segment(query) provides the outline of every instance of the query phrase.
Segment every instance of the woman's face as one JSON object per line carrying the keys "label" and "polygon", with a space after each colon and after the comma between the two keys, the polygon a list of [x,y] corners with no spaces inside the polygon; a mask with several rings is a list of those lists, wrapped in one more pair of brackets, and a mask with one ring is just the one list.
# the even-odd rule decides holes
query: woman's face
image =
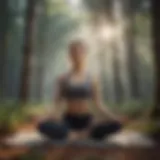
{"label": "woman's face", "polygon": [[73,64],[78,66],[82,65],[85,61],[86,57],[86,50],[84,46],[79,44],[75,44],[77,45],[71,45],[70,48],[70,57]]}

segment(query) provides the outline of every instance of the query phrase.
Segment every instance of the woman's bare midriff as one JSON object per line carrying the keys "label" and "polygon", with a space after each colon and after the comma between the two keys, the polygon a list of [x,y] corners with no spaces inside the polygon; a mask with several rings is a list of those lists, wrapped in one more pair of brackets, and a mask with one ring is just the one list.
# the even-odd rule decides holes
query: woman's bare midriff
{"label": "woman's bare midriff", "polygon": [[[90,114],[90,101],[88,100],[82,100],[76,99],[78,100],[70,100],[66,101],[66,112],[67,114],[76,115],[83,115]],[[88,135],[88,130],[86,130],[79,132],[75,132],[71,131],[68,136],[68,139],[72,141],[73,140],[81,139],[85,139]]]}
{"label": "woman's bare midriff", "polygon": [[83,114],[87,114],[90,113],[89,106],[90,106],[90,102],[87,100],[68,100],[66,103],[67,108],[66,109],[66,113],[75,115],[79,114],[77,115],[81,114],[79,115]]}

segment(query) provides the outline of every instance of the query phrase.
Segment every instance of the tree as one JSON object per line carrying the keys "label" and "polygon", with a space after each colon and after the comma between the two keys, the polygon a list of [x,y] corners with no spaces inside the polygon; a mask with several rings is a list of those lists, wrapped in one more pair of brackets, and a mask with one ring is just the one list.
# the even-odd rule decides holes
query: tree
{"label": "tree", "polygon": [[[112,91],[114,93],[115,101],[118,102],[122,102],[124,98],[124,93],[120,76],[120,66],[119,55],[117,55],[119,51],[117,40],[117,38],[114,38],[114,40],[112,43],[108,43],[107,40],[102,40],[107,42],[100,43],[99,47],[101,46],[105,46],[105,51],[100,49],[99,54],[98,52],[100,59],[100,68],[102,68],[101,76],[102,78],[103,88],[105,95],[105,99],[107,96],[108,98]],[[115,14],[115,4],[118,1],[113,0],[84,0],[84,2],[88,8],[91,14],[92,20],[92,24],[94,28],[94,32],[97,32],[97,28],[101,27],[102,26],[104,21],[109,25],[116,26],[117,22],[117,17]],[[113,65],[110,66],[113,71],[113,86],[115,86],[111,88],[109,92],[107,91],[108,85],[107,80],[108,82],[107,73],[106,64],[108,60],[105,58],[106,54],[111,55],[112,53],[111,60]],[[120,1],[120,2],[118,0],[119,3],[123,3]],[[108,44],[107,48],[106,45],[106,44]]]}
{"label": "tree", "polygon": [[28,4],[26,14],[26,25],[25,29],[24,44],[23,62],[22,67],[21,79],[20,94],[20,100],[25,103],[27,102],[29,90],[29,86],[31,70],[31,66],[33,51],[34,34],[36,15],[36,8],[37,0],[28,0]]}
{"label": "tree", "polygon": [[7,35],[9,19],[8,1],[9,0],[1,0],[0,3],[0,67],[1,65],[0,70],[0,76],[1,74],[0,83],[0,98],[2,98],[3,100],[4,96],[5,80],[5,68],[6,62],[7,46],[7,39],[8,35]]}
{"label": "tree", "polygon": [[112,7],[114,2],[112,1],[114,0],[84,0],[84,2],[88,8],[89,9],[93,12],[98,13],[98,12],[102,14],[105,14],[108,18],[112,18]]}
{"label": "tree", "polygon": [[45,69],[45,57],[47,56],[46,51],[46,42],[47,36],[46,32],[48,27],[48,19],[46,11],[47,9],[46,1],[42,0],[40,0],[38,4],[37,3],[37,8],[39,12],[37,12],[37,16],[38,15],[36,19],[37,19],[37,24],[36,28],[37,32],[36,39],[37,44],[36,47],[37,53],[36,57],[37,61],[35,68],[35,79],[36,85],[35,89],[36,94],[35,95],[37,99],[38,100],[42,100],[43,94],[43,84]]}
{"label": "tree", "polygon": [[117,103],[119,103],[123,102],[124,98],[124,87],[123,89],[121,81],[120,77],[120,73],[121,75],[120,70],[120,63],[119,58],[117,54],[119,53],[118,50],[118,45],[115,40],[114,42],[113,40],[112,44],[113,54],[113,64],[114,80],[115,95],[115,99]]}
{"label": "tree", "polygon": [[54,1],[52,0],[39,0],[36,5],[37,11],[38,16],[36,16],[36,34],[34,34],[35,38],[34,53],[34,66],[32,66],[32,70],[30,90],[30,95],[29,100],[34,101],[39,101],[50,100],[54,91],[53,85],[57,74],[64,70],[63,66],[66,53],[66,46],[70,38],[77,27],[78,27],[82,17],[78,18],[73,16],[73,9],[71,10],[69,6],[65,2],[65,0]]}
{"label": "tree", "polygon": [[152,24],[153,40],[154,57],[155,67],[155,93],[154,97],[155,95],[154,106],[153,111],[151,115],[152,117],[158,119],[156,118],[160,118],[160,30],[159,32],[160,27],[160,23],[159,19],[160,15],[160,1],[158,0],[151,0],[152,8],[152,22],[153,20]]}
{"label": "tree", "polygon": [[138,58],[135,51],[135,40],[134,33],[135,35],[134,28],[134,22],[135,14],[133,6],[133,2],[130,0],[125,0],[125,4],[124,2],[125,8],[125,12],[127,17],[126,18],[127,22],[126,35],[126,43],[128,59],[128,75],[130,86],[131,98],[136,99],[138,99],[140,97],[139,90],[138,70]]}

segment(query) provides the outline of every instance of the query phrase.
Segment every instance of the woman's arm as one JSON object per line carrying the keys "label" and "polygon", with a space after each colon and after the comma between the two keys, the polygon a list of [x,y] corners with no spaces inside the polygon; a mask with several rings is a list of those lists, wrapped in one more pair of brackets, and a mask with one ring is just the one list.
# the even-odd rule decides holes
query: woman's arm
{"label": "woman's arm", "polygon": [[63,102],[62,89],[62,87],[63,83],[62,85],[64,78],[64,76],[61,76],[61,77],[57,79],[56,84],[53,86],[55,87],[54,90],[53,102],[51,106],[50,108],[49,106],[48,113],[49,118],[54,119],[60,120],[59,119],[61,118]]}
{"label": "woman's arm", "polygon": [[101,112],[104,116],[106,116],[112,120],[120,121],[120,118],[119,118],[114,114],[110,111],[108,107],[104,105],[101,94],[101,91],[100,84],[97,79],[93,79],[93,100],[96,106]]}
{"label": "woman's arm", "polygon": [[58,78],[56,85],[55,92],[53,99],[53,111],[52,109],[53,116],[58,117],[60,117],[61,116],[63,111],[62,110],[64,101],[62,93],[63,91],[63,85],[65,77],[63,74],[62,76]]}
{"label": "woman's arm", "polygon": [[58,78],[55,85],[53,86],[55,87],[54,90],[55,90],[53,98],[53,102],[51,106],[46,106],[47,109],[43,116],[37,117],[35,117],[36,121],[38,124],[46,120],[54,120],[59,121],[61,119],[62,109],[61,110],[63,101],[62,92],[62,87],[63,77],[59,77],[61,78]]}

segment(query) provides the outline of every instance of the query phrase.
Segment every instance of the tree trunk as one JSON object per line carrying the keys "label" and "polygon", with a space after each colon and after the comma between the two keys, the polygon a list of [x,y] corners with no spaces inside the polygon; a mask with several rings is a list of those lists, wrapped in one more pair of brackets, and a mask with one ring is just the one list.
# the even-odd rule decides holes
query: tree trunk
{"label": "tree trunk", "polygon": [[43,87],[44,89],[43,85],[44,79],[45,67],[45,63],[46,53],[45,55],[47,41],[46,43],[47,35],[46,33],[48,25],[48,21],[47,17],[48,19],[46,12],[46,7],[47,9],[46,3],[45,1],[41,1],[41,3],[39,3],[39,7],[41,10],[41,14],[38,16],[40,16],[39,21],[40,21],[39,25],[38,29],[39,27],[38,33],[39,37],[38,35],[38,62],[37,66],[38,64],[37,73],[37,86],[36,91],[37,89],[36,93],[37,99],[38,100],[42,101],[43,97]]}
{"label": "tree trunk", "polygon": [[152,23],[153,29],[152,27],[153,31],[153,45],[154,53],[155,69],[155,95],[154,108],[152,114],[152,118],[156,118],[154,119],[160,118],[160,29],[159,31],[160,27],[160,23],[159,19],[160,15],[160,1],[158,0],[151,0],[152,6],[152,18],[153,22]]}
{"label": "tree trunk", "polygon": [[24,40],[24,47],[23,60],[22,69],[21,78],[20,95],[20,101],[26,103],[28,99],[29,89],[31,70],[31,65],[33,52],[34,32],[35,27],[36,13],[36,4],[37,0],[28,0],[28,4],[26,16],[26,24]]}
{"label": "tree trunk", "polygon": [[108,100],[110,100],[108,98],[109,96],[107,92],[107,86],[106,71],[106,50],[104,49],[102,49],[99,54],[99,59],[100,69],[101,83],[102,85],[103,99]]}
{"label": "tree trunk", "polygon": [[118,53],[119,55],[118,48],[116,41],[115,40],[112,44],[113,54],[113,67],[114,77],[115,93],[115,98],[117,103],[122,103],[124,99],[124,89],[123,91],[124,87],[123,89],[122,84],[120,77],[120,73],[121,75],[120,70],[120,62],[118,58],[118,54],[117,56]]}
{"label": "tree trunk", "polygon": [[0,3],[0,99],[4,99],[5,97],[4,93],[5,87],[5,68],[6,62],[7,46],[7,39],[8,35],[7,35],[9,19],[9,15],[8,0],[2,0]]}
{"label": "tree trunk", "polygon": [[126,8],[127,21],[126,38],[126,42],[128,61],[128,75],[130,86],[130,90],[131,98],[133,98],[135,100],[139,99],[140,95],[139,90],[138,70],[138,58],[135,51],[135,47],[134,26],[134,10],[132,4],[132,0],[126,0],[125,8]]}

